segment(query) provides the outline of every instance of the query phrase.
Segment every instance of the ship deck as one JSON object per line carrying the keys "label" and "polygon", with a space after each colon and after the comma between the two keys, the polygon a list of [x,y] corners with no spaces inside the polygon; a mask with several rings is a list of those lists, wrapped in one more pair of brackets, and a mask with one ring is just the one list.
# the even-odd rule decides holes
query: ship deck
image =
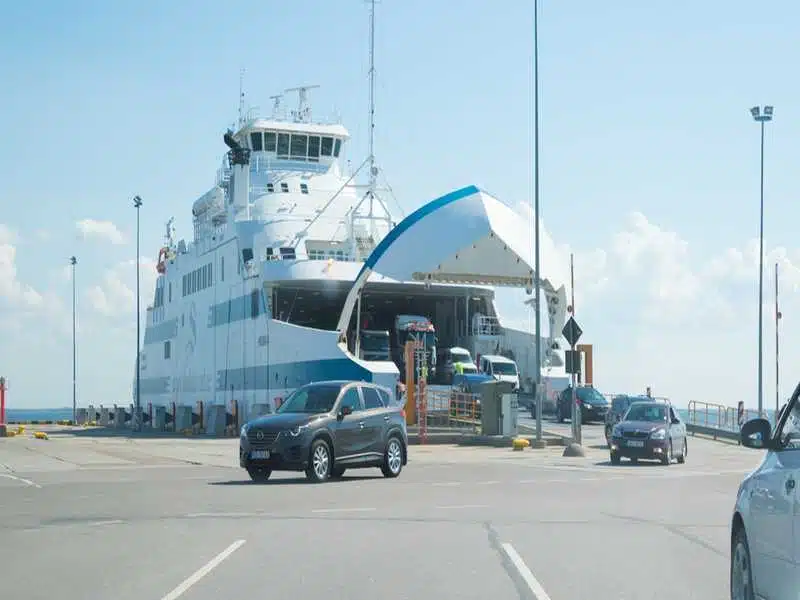
{"label": "ship deck", "polygon": [[687,464],[610,467],[602,442],[602,426],[583,427],[586,458],[563,458],[559,447],[513,453],[510,449],[439,446],[412,446],[408,466],[397,480],[384,480],[377,470],[348,473],[343,480],[313,487],[291,474],[276,474],[268,485],[252,485],[236,463],[237,439],[172,439],[123,436],[108,437],[52,432],[48,441],[25,436],[0,440],[0,578],[6,598],[213,600],[261,595],[314,598],[468,598],[582,600],[587,598],[710,599],[727,597],[730,513],[740,479],[760,462],[761,453],[728,444],[691,437]]}

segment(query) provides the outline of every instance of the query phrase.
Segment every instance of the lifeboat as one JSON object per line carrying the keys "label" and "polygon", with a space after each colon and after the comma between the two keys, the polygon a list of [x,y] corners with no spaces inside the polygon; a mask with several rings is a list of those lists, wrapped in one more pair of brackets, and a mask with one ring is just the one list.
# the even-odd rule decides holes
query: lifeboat
{"label": "lifeboat", "polygon": [[166,261],[168,257],[168,247],[162,247],[159,252],[158,257],[157,266],[156,264],[156,269],[159,274],[164,274],[166,270]]}

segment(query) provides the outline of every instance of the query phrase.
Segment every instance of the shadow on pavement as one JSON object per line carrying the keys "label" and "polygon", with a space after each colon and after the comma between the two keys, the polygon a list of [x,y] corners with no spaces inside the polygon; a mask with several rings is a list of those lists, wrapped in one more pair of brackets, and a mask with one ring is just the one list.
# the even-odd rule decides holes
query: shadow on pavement
{"label": "shadow on pavement", "polygon": [[[255,486],[284,485],[298,485],[302,484],[313,485],[304,476],[292,478],[280,478],[267,480],[266,482],[255,482],[249,479],[218,481],[208,482],[208,485],[217,486],[246,486],[251,485]],[[337,479],[331,479],[324,483],[325,485],[354,483],[362,481],[373,480],[381,480],[385,478],[381,475],[373,476],[353,476],[349,477],[345,476]]]}
{"label": "shadow on pavement", "polygon": [[629,460],[623,459],[619,465],[612,465],[609,460],[593,463],[597,466],[610,467],[616,468],[645,467],[659,467],[664,466],[659,462],[654,460],[652,461],[643,460],[645,461],[640,460],[636,463],[634,463]]}
{"label": "shadow on pavement", "polygon": [[239,436],[215,436],[203,434],[187,435],[182,433],[150,431],[134,432],[129,429],[119,429],[99,427],[84,428],[63,426],[25,426],[30,431],[44,431],[51,437],[99,438],[146,439],[183,439],[195,441],[234,440]]}

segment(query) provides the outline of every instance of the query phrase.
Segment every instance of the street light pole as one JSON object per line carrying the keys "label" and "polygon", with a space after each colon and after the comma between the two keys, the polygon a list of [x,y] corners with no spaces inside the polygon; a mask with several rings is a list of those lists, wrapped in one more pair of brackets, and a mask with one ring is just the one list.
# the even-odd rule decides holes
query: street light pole
{"label": "street light pole", "polygon": [[763,417],[763,267],[764,251],[763,247],[764,239],[764,152],[765,124],[773,119],[773,106],[766,105],[762,108],[756,105],[750,109],[752,117],[760,124],[760,216],[759,239],[759,283],[758,332],[758,411],[759,417]]}
{"label": "street light pole", "polygon": [[72,337],[72,370],[73,404],[73,424],[77,424],[76,379],[76,279],[75,277],[77,260],[75,256],[71,256],[70,261],[72,273]]}
{"label": "street light pole", "polygon": [[141,319],[140,308],[140,209],[142,205],[142,199],[137,195],[133,200],[136,211],[136,318],[137,322],[136,351],[136,380],[135,403],[134,430],[139,431],[140,425],[141,406],[140,395],[140,358],[141,354],[140,349],[140,323]]}
{"label": "street light pole", "polygon": [[542,363],[541,358],[541,340],[540,257],[540,241],[539,196],[540,192],[539,177],[539,114],[538,49],[538,1],[534,0],[533,52],[534,122],[534,276],[535,338],[536,346],[535,351],[536,371],[535,378],[536,392],[535,396],[536,408],[536,442],[542,443],[542,416],[543,404],[541,380]]}
{"label": "street light pole", "polygon": [[780,373],[779,352],[779,325],[782,315],[779,309],[779,266],[776,261],[775,268],[775,386],[775,416],[776,420],[780,407],[779,378]]}

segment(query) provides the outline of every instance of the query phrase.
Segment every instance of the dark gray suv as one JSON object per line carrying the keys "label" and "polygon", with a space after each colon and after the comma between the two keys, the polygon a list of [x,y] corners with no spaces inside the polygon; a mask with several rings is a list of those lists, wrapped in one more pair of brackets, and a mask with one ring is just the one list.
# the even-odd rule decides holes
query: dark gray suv
{"label": "dark gray suv", "polygon": [[242,427],[240,435],[239,462],[255,482],[266,481],[273,471],[303,471],[311,482],[321,482],[342,476],[346,469],[379,467],[387,478],[397,477],[407,462],[408,439],[405,412],[402,406],[392,403],[389,391],[373,383],[346,381],[327,381],[308,384],[293,391],[274,414],[260,417],[249,422]]}

